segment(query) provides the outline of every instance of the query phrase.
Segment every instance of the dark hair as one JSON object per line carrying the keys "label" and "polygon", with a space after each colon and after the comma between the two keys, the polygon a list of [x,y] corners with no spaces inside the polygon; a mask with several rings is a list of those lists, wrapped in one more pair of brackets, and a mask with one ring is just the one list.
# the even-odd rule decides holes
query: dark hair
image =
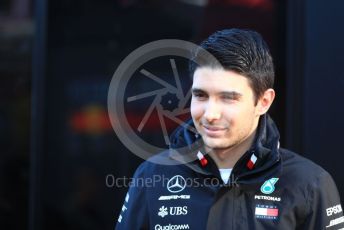
{"label": "dark hair", "polygon": [[[200,49],[196,50],[194,56],[194,60],[190,62],[190,68],[192,76],[197,67],[202,67],[221,68],[234,71],[248,78],[255,97],[256,103],[258,99],[268,88],[272,88],[274,83],[274,68],[272,59],[267,45],[260,34],[254,31],[232,28],[234,29],[227,29],[215,32],[200,44]],[[208,58],[204,58],[204,52],[206,51],[211,54],[217,61],[216,63]]]}

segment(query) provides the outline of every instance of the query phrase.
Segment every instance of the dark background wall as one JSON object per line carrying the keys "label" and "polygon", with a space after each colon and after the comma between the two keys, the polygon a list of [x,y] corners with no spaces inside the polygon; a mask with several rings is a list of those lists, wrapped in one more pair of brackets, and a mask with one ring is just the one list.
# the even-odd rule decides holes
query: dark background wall
{"label": "dark background wall", "polygon": [[342,145],[344,123],[343,121],[344,109],[341,102],[344,97],[344,73],[341,67],[344,63],[343,53],[344,49],[343,39],[344,33],[341,28],[343,17],[344,2],[340,1],[325,2],[320,1],[289,1],[288,10],[287,51],[287,104],[286,143],[288,147],[301,153],[306,157],[314,161],[330,172],[337,184],[341,197],[344,197],[344,178],[341,172],[341,161],[344,159]]}
{"label": "dark background wall", "polygon": [[303,98],[303,131],[302,131],[305,156],[320,164],[332,174],[336,182],[342,197],[344,197],[344,176],[342,172],[342,162],[344,158],[343,141],[344,119],[344,71],[343,67],[344,61],[344,32],[341,25],[344,19],[343,13],[344,5],[343,1],[334,1],[329,4],[322,1],[307,1],[307,6],[305,16],[305,54],[303,88],[304,97]]}

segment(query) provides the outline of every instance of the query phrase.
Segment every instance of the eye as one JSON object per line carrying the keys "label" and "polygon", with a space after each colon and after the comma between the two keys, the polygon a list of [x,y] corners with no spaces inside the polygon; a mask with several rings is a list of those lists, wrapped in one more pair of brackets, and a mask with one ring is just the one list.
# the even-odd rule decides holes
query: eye
{"label": "eye", "polygon": [[222,95],[222,99],[227,100],[235,100],[235,98],[231,95]]}
{"label": "eye", "polygon": [[225,93],[221,95],[221,99],[225,101],[233,102],[234,101],[238,101],[240,98],[241,97],[237,94],[233,93]]}
{"label": "eye", "polygon": [[206,94],[203,92],[193,92],[193,97],[199,100],[203,100],[207,99],[207,94]]}

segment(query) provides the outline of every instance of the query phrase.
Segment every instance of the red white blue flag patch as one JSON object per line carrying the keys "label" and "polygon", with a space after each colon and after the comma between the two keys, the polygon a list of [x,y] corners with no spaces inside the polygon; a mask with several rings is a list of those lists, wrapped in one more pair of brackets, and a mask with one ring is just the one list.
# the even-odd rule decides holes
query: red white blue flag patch
{"label": "red white blue flag patch", "polygon": [[257,205],[255,209],[255,214],[256,218],[265,219],[277,219],[279,214],[279,210],[278,210],[277,206],[265,205]]}
{"label": "red white blue flag patch", "polygon": [[252,170],[257,160],[257,157],[253,154],[252,154],[250,159],[247,163],[246,166],[251,170]]}

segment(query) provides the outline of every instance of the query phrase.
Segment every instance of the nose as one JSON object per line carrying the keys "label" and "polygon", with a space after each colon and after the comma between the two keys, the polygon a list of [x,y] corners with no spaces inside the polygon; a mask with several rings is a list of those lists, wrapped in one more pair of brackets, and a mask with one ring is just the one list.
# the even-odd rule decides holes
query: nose
{"label": "nose", "polygon": [[209,123],[219,119],[221,118],[221,106],[217,103],[215,101],[209,100],[205,107],[204,117]]}

